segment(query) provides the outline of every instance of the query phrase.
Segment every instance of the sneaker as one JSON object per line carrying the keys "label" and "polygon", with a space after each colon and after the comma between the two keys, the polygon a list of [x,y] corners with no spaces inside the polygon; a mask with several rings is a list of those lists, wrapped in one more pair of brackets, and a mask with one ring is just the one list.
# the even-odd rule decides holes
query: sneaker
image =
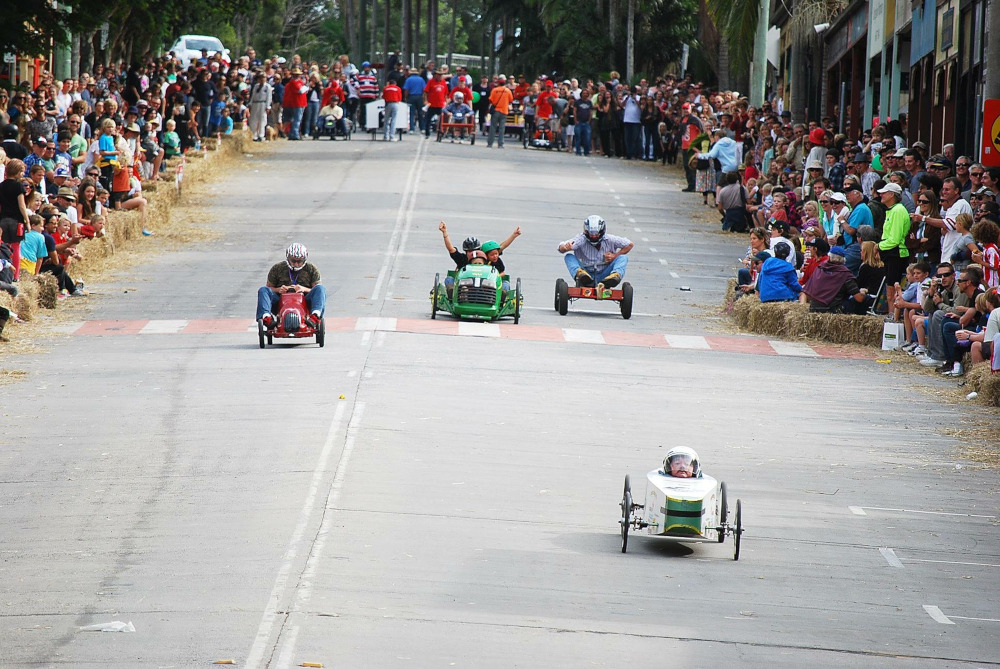
{"label": "sneaker", "polygon": [[926,354],[927,351],[926,347],[918,344],[917,346],[909,351],[908,352],[909,355],[917,357],[920,357]]}
{"label": "sneaker", "polygon": [[908,353],[909,352],[915,348],[916,348],[917,344],[914,342],[909,342],[905,344],[904,344],[900,347],[903,351]]}
{"label": "sneaker", "polygon": [[578,287],[585,286],[583,287],[588,287],[593,285],[593,277],[585,270],[581,268],[577,270],[575,277],[576,283]]}
{"label": "sneaker", "polygon": [[606,288],[613,288],[619,284],[621,279],[620,275],[616,272],[613,272],[603,279],[603,283]]}
{"label": "sneaker", "polygon": [[312,327],[318,329],[322,320],[322,315],[317,311],[313,311],[309,316],[309,320]]}
{"label": "sneaker", "polygon": [[85,289],[85,285],[83,281],[78,280],[74,283],[77,291],[82,291]]}
{"label": "sneaker", "polygon": [[69,297],[77,298],[78,297],[86,297],[87,295],[86,291],[77,289],[75,292],[69,294]]}
{"label": "sneaker", "polygon": [[938,367],[945,363],[945,361],[933,358],[928,356],[925,356],[919,360],[919,361],[922,366],[931,367]]}
{"label": "sneaker", "polygon": [[935,372],[936,371],[943,374],[950,373],[953,368],[953,364],[949,362],[945,361],[944,363],[935,368]]}
{"label": "sneaker", "polygon": [[272,314],[268,313],[261,318],[261,322],[265,328],[270,329],[274,327],[275,323],[275,319]]}
{"label": "sneaker", "polygon": [[944,373],[946,376],[954,378],[960,377],[964,375],[964,367],[960,362],[956,362],[951,370]]}

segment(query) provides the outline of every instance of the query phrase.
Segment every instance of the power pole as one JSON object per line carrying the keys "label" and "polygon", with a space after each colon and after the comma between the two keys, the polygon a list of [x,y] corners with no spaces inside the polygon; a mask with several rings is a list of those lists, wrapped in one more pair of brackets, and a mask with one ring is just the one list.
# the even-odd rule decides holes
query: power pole
{"label": "power pole", "polygon": [[634,40],[635,0],[628,0],[627,17],[627,42],[626,65],[626,79],[631,85],[634,75]]}

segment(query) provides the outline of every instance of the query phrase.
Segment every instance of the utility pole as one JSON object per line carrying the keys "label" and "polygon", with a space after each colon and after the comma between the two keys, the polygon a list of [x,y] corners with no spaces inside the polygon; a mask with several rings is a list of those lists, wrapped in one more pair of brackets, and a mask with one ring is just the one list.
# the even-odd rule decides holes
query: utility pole
{"label": "utility pole", "polygon": [[985,62],[987,67],[984,73],[986,99],[1000,99],[1000,0],[991,0],[988,9],[988,25],[987,38],[988,42]]}
{"label": "utility pole", "polygon": [[754,46],[750,92],[750,104],[757,109],[763,104],[765,97],[767,66],[767,35],[770,19],[769,15],[770,7],[770,0],[760,0],[760,4]]}
{"label": "utility pole", "polygon": [[627,15],[627,42],[626,65],[626,82],[632,83],[634,75],[634,40],[635,0],[628,0]]}

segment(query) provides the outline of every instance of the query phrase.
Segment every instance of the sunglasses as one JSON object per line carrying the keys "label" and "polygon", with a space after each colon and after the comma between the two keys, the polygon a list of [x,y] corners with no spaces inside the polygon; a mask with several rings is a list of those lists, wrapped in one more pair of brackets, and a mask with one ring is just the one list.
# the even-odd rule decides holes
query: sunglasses
{"label": "sunglasses", "polygon": [[971,172],[970,170],[970,176],[975,177],[980,177],[985,173],[983,172]]}
{"label": "sunglasses", "polygon": [[934,275],[938,278],[946,278],[954,275],[954,272],[948,272],[950,273],[939,274]]}
{"label": "sunglasses", "polygon": [[829,200],[820,200],[820,203],[823,204],[829,204],[832,202]]}
{"label": "sunglasses", "polygon": [[930,201],[927,199],[920,199],[917,201],[921,204],[930,204]]}
{"label": "sunglasses", "polygon": [[971,165],[968,163],[956,163],[956,167],[968,167]]}
{"label": "sunglasses", "polygon": [[969,279],[965,279],[959,278],[958,280],[957,278],[957,283],[969,283],[970,280]]}

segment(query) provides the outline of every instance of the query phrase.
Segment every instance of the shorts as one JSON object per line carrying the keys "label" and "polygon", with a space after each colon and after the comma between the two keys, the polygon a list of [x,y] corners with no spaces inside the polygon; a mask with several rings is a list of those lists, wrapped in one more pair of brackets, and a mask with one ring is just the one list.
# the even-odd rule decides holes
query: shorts
{"label": "shorts", "polygon": [[23,257],[20,260],[20,271],[23,272],[34,275],[37,273],[38,261],[32,261],[28,260]]}
{"label": "shorts", "polygon": [[909,258],[901,258],[897,247],[892,249],[880,250],[880,256],[885,266],[886,274],[886,285],[891,286],[901,281],[904,275]]}
{"label": "shorts", "polygon": [[990,361],[992,355],[993,345],[993,341],[983,341],[981,345],[981,350],[984,360]]}
{"label": "shorts", "polygon": [[110,194],[109,205],[110,208],[115,209],[117,204],[123,202],[128,199],[129,191],[114,191]]}

